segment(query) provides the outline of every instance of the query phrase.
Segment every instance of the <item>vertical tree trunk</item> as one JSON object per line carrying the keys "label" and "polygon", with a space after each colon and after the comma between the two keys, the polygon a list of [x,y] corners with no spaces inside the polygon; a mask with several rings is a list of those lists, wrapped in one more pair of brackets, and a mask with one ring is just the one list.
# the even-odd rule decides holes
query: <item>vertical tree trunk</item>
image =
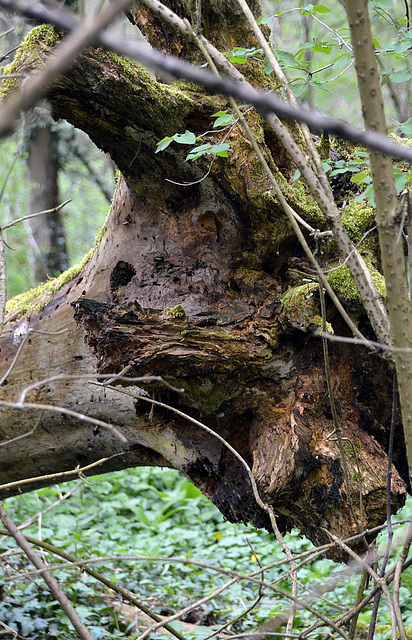
{"label": "vertical tree trunk", "polygon": [[[28,213],[34,213],[55,208],[59,204],[58,181],[58,137],[52,126],[52,122],[48,115],[45,119],[43,110],[41,114],[32,120],[28,142],[28,175],[30,186],[28,202]],[[31,242],[31,270],[34,283],[37,284],[45,280],[49,276],[54,276],[68,268],[65,235],[60,212],[34,217],[29,222],[32,235]]]}

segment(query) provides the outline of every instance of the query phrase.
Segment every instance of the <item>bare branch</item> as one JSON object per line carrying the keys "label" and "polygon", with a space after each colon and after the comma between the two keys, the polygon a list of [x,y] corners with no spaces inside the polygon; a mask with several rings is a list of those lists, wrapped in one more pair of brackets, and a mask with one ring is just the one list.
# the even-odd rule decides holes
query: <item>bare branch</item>
{"label": "bare branch", "polygon": [[79,635],[83,640],[94,640],[81,620],[68,599],[61,589],[56,579],[52,575],[38,555],[31,547],[23,535],[9,517],[4,509],[2,503],[0,503],[0,517],[4,525],[32,563],[40,570],[43,578],[54,597],[58,601]]}
{"label": "bare branch", "polygon": [[21,217],[8,223],[2,227],[3,231],[7,229],[16,225],[21,222],[32,218],[40,215],[47,214],[55,213],[59,211],[67,204],[73,200],[70,199],[55,207],[51,209],[38,212]]}
{"label": "bare branch", "polygon": [[81,26],[70,17],[68,17],[73,33],[56,48],[56,54],[43,70],[27,79],[20,91],[13,93],[0,110],[0,131],[6,133],[11,129],[20,112],[33,106],[57,77],[71,66],[76,55],[96,40],[99,31],[107,27],[117,15],[129,6],[132,0],[116,0],[116,2],[110,5],[97,18],[93,17],[83,22]]}
{"label": "bare branch", "polygon": [[[352,141],[391,156],[412,162],[412,148],[394,143],[388,136],[372,130],[360,130],[352,126],[316,112],[291,106],[274,93],[258,90],[244,83],[238,83],[226,77],[218,79],[211,72],[170,56],[166,56],[157,51],[149,50],[130,41],[124,41],[109,33],[102,33],[97,39],[100,45],[133,59],[157,72],[167,72],[173,76],[187,80],[203,86],[211,93],[232,96],[246,103],[251,103],[264,115],[275,113],[282,117],[293,119],[305,123],[311,128],[324,131]],[[56,9],[47,8],[39,2],[27,3],[22,0],[0,0],[0,6],[6,9],[17,11],[28,17],[41,22],[48,22],[63,30],[72,31],[78,24],[74,18],[66,13]],[[17,112],[34,104],[38,97],[34,90],[29,92],[26,84],[23,98],[19,98]],[[4,107],[0,112],[0,136],[7,133],[14,120],[4,115]],[[79,41],[76,53],[82,48]],[[96,28],[93,32],[93,37],[96,38]],[[59,69],[55,74],[61,73],[63,69]]]}
{"label": "bare branch", "polygon": [[35,477],[25,479],[0,485],[0,489],[8,489],[22,485],[36,483],[40,481],[45,482],[55,480],[67,481],[72,476],[78,476],[84,474],[84,472],[104,463],[112,458],[124,454],[121,452],[106,458],[102,458],[90,464],[80,468],[80,467],[70,471],[66,471],[58,473]]}

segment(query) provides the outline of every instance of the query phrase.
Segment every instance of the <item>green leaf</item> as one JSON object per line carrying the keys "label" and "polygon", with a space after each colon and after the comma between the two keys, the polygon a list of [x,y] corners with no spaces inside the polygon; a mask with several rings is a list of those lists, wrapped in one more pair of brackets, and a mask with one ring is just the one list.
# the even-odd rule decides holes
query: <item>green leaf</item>
{"label": "green leaf", "polygon": [[406,82],[410,80],[412,76],[412,69],[405,69],[400,71],[393,73],[390,77],[393,82],[398,83]]}
{"label": "green leaf", "polygon": [[290,51],[284,50],[276,50],[276,55],[280,63],[286,65],[295,66],[298,64],[295,57]]}
{"label": "green leaf", "polygon": [[177,143],[182,144],[195,144],[196,140],[196,137],[194,133],[188,130],[186,130],[184,134],[176,134],[172,137]]}
{"label": "green leaf", "polygon": [[247,58],[243,56],[243,57],[233,55],[229,55],[227,56],[230,61],[231,62],[235,64],[246,64],[247,60]]}
{"label": "green leaf", "polygon": [[212,145],[210,151],[211,154],[227,157],[227,152],[230,148],[230,144],[226,143],[221,143],[223,144]]}
{"label": "green leaf", "polygon": [[207,144],[204,144],[194,148],[187,156],[185,160],[185,161],[194,160],[209,152],[212,145],[209,143],[205,143]]}
{"label": "green leaf", "polygon": [[166,137],[157,143],[157,147],[156,148],[155,153],[162,151],[168,147],[173,140],[173,138],[171,137]]}
{"label": "green leaf", "polygon": [[405,172],[400,171],[400,170],[395,168],[394,171],[394,177],[396,190],[398,194],[404,189],[406,184],[408,180],[408,174]]}
{"label": "green leaf", "polygon": [[313,12],[323,13],[327,13],[332,11],[327,7],[323,5],[317,5],[313,7]]}
{"label": "green leaf", "polygon": [[196,147],[189,153],[196,153],[209,151],[212,145],[210,143],[206,143],[204,144]]}
{"label": "green leaf", "polygon": [[304,82],[299,82],[293,85],[293,92],[295,96],[296,99],[302,98],[305,94],[307,88],[306,83],[306,82],[302,81]]}
{"label": "green leaf", "polygon": [[329,55],[331,52],[333,48],[331,45],[324,43],[318,43],[313,46],[313,51],[316,52],[323,53]]}
{"label": "green leaf", "polygon": [[280,17],[284,15],[285,14],[281,11],[275,11],[275,12],[268,16],[263,16],[258,19],[258,24],[260,25],[264,25],[268,24],[272,21],[274,17]]}
{"label": "green leaf", "polygon": [[351,177],[351,182],[358,184],[359,184],[363,183],[366,177],[368,177],[368,173],[364,171],[362,171]]}
{"label": "green leaf", "polygon": [[215,128],[220,126],[224,126],[235,122],[236,120],[235,116],[232,114],[225,113],[219,116],[212,126]]}
{"label": "green leaf", "polygon": [[332,69],[340,69],[344,67],[349,65],[352,59],[352,55],[350,54],[345,53],[340,56],[335,60],[333,64]]}
{"label": "green leaf", "polygon": [[406,121],[399,127],[403,134],[408,137],[412,137],[412,117]]}

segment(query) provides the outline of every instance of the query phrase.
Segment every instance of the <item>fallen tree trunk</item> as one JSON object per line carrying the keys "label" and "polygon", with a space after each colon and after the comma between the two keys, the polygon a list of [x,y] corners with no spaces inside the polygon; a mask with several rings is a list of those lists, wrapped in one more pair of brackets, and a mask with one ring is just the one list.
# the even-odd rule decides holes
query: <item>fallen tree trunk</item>
{"label": "fallen tree trunk", "polygon": [[[0,345],[2,376],[6,373],[24,337],[28,338],[16,363],[2,386],[0,484],[18,483],[0,488],[2,498],[56,481],[52,474],[64,472],[62,480],[72,478],[73,470],[106,459],[86,474],[143,465],[173,466],[187,475],[218,507],[228,519],[270,528],[268,516],[256,503],[246,470],[221,441],[176,413],[138,398],[142,391],[206,424],[236,449],[252,469],[262,500],[273,506],[283,531],[295,525],[316,544],[330,541],[325,528],[343,539],[386,520],[387,447],[390,412],[392,374],[387,364],[358,347],[339,345],[331,347],[331,379],[340,418],[349,482],[344,483],[342,453],[336,440],[327,391],[321,341],[310,334],[319,319],[318,295],[313,284],[297,288],[296,272],[306,267],[303,255],[245,135],[236,127],[228,136],[233,148],[227,159],[216,158],[209,173],[207,162],[187,163],[181,147],[154,154],[157,140],[188,129],[198,135],[210,128],[210,116],[228,105],[224,98],[207,96],[197,88],[179,83],[170,86],[156,81],[143,68],[101,50],[87,50],[47,93],[55,118],[65,118],[84,131],[114,159],[121,173],[108,219],[88,260],[57,281],[12,302]],[[250,123],[292,207],[320,227],[323,223],[321,214],[301,185],[287,183],[294,171],[285,151],[265,122],[252,112]],[[57,38],[49,26],[34,30],[13,69],[18,72],[27,71],[50,53],[50,41]],[[400,424],[391,486],[393,510],[404,503],[407,473]],[[123,371],[128,377],[160,376],[173,387],[116,380],[105,387],[95,374],[115,375]],[[21,392],[35,382],[57,375],[66,376],[31,388],[25,400],[42,408],[6,405],[18,401]],[[117,430],[82,420],[84,415],[115,426]],[[336,330],[344,330],[332,308],[329,316]],[[44,405],[67,408],[77,416],[46,409]],[[341,560],[341,550],[334,550],[331,556]]]}

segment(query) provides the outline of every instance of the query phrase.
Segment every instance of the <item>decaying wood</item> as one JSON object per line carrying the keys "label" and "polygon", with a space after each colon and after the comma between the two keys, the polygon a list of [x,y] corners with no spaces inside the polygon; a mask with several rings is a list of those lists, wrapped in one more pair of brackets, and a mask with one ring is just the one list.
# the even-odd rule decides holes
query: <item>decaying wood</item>
{"label": "decaying wood", "polygon": [[[110,430],[54,413],[3,408],[1,412],[0,484],[70,470],[108,456],[99,472],[147,464],[171,466],[181,470],[214,502],[228,519],[270,528],[268,517],[256,504],[244,468],[217,439],[177,415],[122,393],[140,393],[142,385],[148,394],[195,417],[223,436],[251,465],[262,498],[273,506],[283,530],[295,525],[315,543],[329,542],[325,528],[343,539],[358,532],[347,502],[349,493],[358,521],[365,530],[383,522],[386,514],[387,443],[391,400],[391,374],[386,364],[357,347],[334,345],[331,349],[331,372],[350,478],[349,487],[343,481],[341,455],[333,431],[320,341],[310,335],[310,317],[317,313],[317,292],[308,293],[305,310],[282,309],[281,296],[305,264],[290,228],[271,193],[248,142],[237,128],[228,136],[234,148],[228,159],[217,159],[206,178],[207,163],[184,163],[185,151],[171,147],[161,154],[154,154],[156,142],[164,136],[190,129],[199,135],[210,128],[210,116],[227,103],[221,98],[210,98],[194,87],[159,84],[139,67],[96,49],[80,55],[72,69],[51,89],[48,96],[55,118],[64,117],[88,133],[98,146],[109,152],[121,171],[109,218],[97,249],[82,270],[52,296],[40,310],[32,303],[28,317],[30,328],[51,333],[32,333],[2,390],[2,400],[17,400],[24,386],[55,374],[85,374],[90,380],[58,380],[30,392],[26,401],[64,406],[115,425],[127,440],[126,445]],[[278,174],[292,206],[303,214],[303,204],[286,180],[293,171],[282,147],[255,114],[250,119],[270,164]],[[27,318],[10,316],[0,343],[2,372],[6,372],[26,328]],[[115,374],[127,368],[127,376],[160,376],[185,393],[176,393],[163,387],[116,381],[116,389],[96,385],[96,373]],[[407,476],[400,424],[391,489],[394,510],[404,503],[406,488],[402,478]],[[6,442],[38,425],[33,435],[15,442]],[[19,486],[0,491],[3,497],[19,492]],[[27,491],[47,482],[40,480],[20,488]],[[343,328],[330,309],[335,329]],[[331,554],[341,560],[340,549]],[[64,335],[50,335],[64,328]]]}

